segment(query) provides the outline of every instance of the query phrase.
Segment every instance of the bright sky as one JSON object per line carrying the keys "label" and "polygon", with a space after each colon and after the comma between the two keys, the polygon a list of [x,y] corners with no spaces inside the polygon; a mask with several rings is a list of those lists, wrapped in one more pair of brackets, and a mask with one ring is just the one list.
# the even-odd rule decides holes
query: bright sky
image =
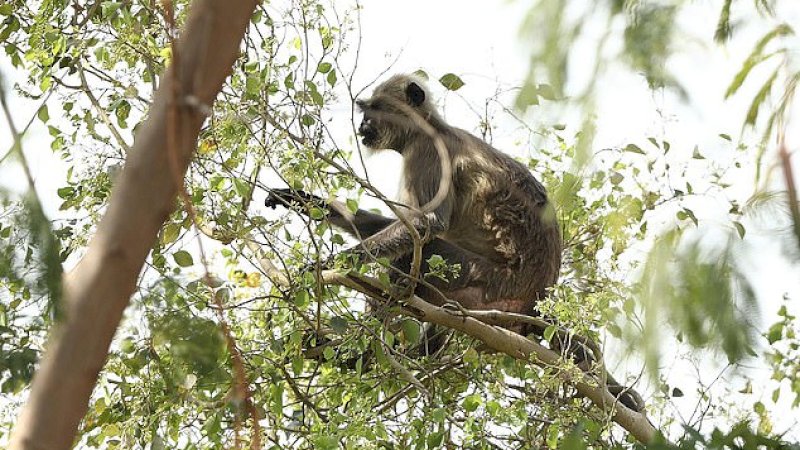
{"label": "bright sky", "polygon": [[[467,84],[456,95],[448,94],[446,116],[451,123],[466,129],[476,129],[477,116],[465,107],[466,103],[479,106],[500,87],[519,86],[528,69],[528,52],[519,32],[522,19],[533,1],[495,2],[452,0],[407,0],[402,2],[366,2],[362,15],[364,41],[356,81],[364,83],[383,71],[399,55],[392,72],[408,72],[423,68],[435,79],[448,72],[460,75]],[[622,146],[630,142],[643,143],[648,136],[669,136],[674,148],[692,149],[696,144],[712,152],[724,152],[718,134],[725,133],[737,138],[747,106],[757,86],[753,83],[745,84],[742,95],[728,101],[722,101],[725,89],[758,38],[767,29],[746,25],[725,49],[708,43],[718,14],[718,2],[691,2],[680,22],[690,38],[676,44],[682,52],[669,61],[670,67],[687,90],[691,104],[686,103],[670,93],[652,95],[640,77],[617,70],[600,84],[598,108],[598,133],[595,148]],[[748,237],[760,251],[752,263],[755,284],[765,305],[765,315],[770,319],[777,301],[788,291],[796,301],[800,298],[800,279],[797,268],[785,263],[772,237],[751,233],[748,228]],[[53,217],[57,217],[56,189],[63,185],[66,166],[51,155],[46,129],[37,121],[25,141],[25,149],[34,170],[38,191],[46,201],[46,209]],[[388,152],[369,158],[368,169],[375,184],[390,196],[397,189],[397,171],[382,168],[397,167],[397,157]],[[17,168],[4,165],[0,170],[0,189],[23,190],[24,180]],[[17,114],[17,127],[22,127],[34,111],[36,105],[12,95],[9,100]],[[532,122],[563,123],[576,130],[580,125],[572,116],[542,118],[542,112],[534,108],[529,112]],[[800,24],[800,4],[788,0],[780,3],[791,7],[779,14],[789,23]],[[4,119],[0,124],[0,156],[10,147],[10,135]],[[16,76],[5,59],[0,59],[0,70],[6,78],[6,87]],[[745,196],[754,188],[751,179],[742,179],[742,192]],[[501,147],[510,137],[495,135],[495,144]],[[789,135],[790,148],[794,150],[800,137]],[[781,423],[792,424],[800,417],[781,417]],[[583,55],[573,55],[579,73]],[[749,9],[753,2],[739,2]],[[759,21],[755,16],[747,21]]]}

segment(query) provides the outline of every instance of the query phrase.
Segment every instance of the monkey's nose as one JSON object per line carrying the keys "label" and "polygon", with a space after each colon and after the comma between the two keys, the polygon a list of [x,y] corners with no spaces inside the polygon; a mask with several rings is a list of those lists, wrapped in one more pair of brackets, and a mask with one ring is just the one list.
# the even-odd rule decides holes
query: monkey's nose
{"label": "monkey's nose", "polygon": [[361,123],[358,130],[358,134],[365,136],[372,133],[373,132],[372,121],[369,119],[364,119]]}

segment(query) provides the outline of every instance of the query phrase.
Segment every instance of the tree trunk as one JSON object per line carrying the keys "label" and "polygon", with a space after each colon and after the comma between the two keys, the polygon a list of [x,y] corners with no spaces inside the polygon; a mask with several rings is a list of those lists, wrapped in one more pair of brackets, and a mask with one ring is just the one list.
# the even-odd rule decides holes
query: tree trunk
{"label": "tree trunk", "polygon": [[[195,148],[199,131],[213,102],[239,53],[240,44],[256,4],[254,0],[232,2],[208,0],[193,1],[185,31],[177,44],[175,62],[164,77],[146,121],[139,132],[111,196],[107,210],[83,259],[64,279],[65,319],[53,327],[42,361],[33,381],[30,395],[13,430],[10,449],[60,450],[72,448],[78,426],[86,412],[91,394],[106,359],[111,341],[135,287],[142,266],[164,221],[175,208],[177,192]],[[176,127],[172,132],[175,149],[168,146],[168,125]]]}

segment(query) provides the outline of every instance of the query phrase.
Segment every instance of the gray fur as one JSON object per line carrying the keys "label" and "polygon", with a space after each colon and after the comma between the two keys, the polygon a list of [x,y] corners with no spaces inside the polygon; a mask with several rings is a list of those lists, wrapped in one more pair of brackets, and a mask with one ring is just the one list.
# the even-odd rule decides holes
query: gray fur
{"label": "gray fur", "polygon": [[[450,255],[441,255],[463,265],[462,276],[450,283],[434,282],[445,294],[469,308],[496,309],[531,314],[536,300],[546,295],[546,290],[556,282],[560,266],[561,240],[554,212],[548,201],[545,189],[526,167],[466,131],[447,125],[436,110],[431,97],[421,80],[405,75],[396,75],[377,87],[370,99],[358,102],[365,118],[360,129],[363,135],[376,134],[373,139],[364,138],[364,144],[373,150],[392,149],[404,156],[401,201],[413,210],[430,202],[438,191],[443,168],[432,135],[419,125],[418,119],[424,120],[445,145],[452,173],[449,194],[432,212],[413,221],[420,234],[429,236],[426,243],[436,238],[446,242]],[[409,255],[413,248],[411,235],[402,223],[395,222],[363,242],[368,250],[395,260]],[[424,103],[411,109],[405,93],[412,82],[426,91]]]}

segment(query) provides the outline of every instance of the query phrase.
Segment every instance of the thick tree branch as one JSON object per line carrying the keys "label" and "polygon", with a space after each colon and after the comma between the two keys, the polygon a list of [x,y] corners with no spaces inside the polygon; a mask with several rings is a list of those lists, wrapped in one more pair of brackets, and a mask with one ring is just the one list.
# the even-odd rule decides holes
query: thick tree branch
{"label": "thick tree branch", "polygon": [[[419,319],[457,330],[480,340],[493,349],[504,353],[521,360],[530,361],[539,366],[557,366],[560,362],[561,355],[527,338],[503,328],[487,324],[476,318],[454,313],[445,308],[437,307],[416,296],[405,300],[406,309]],[[587,374],[577,378],[571,372],[563,372],[559,374],[565,382],[574,385],[579,394],[589,399],[640,442],[649,443],[654,439],[658,432],[644,414],[628,409],[613,396],[603,384]]]}
{"label": "thick tree branch", "polygon": [[[561,355],[523,336],[491,323],[505,323],[542,320],[535,318],[525,318],[494,311],[453,311],[447,308],[434,306],[415,295],[403,301],[404,312],[418,319],[457,330],[478,339],[491,348],[520,360],[527,361],[540,366],[558,366],[561,362]],[[609,415],[611,419],[642,443],[651,443],[658,434],[658,430],[653,426],[644,414],[627,408],[610,393],[605,383],[588,373],[576,376],[573,372],[563,371],[559,375],[565,383],[573,385],[579,394],[591,400],[596,406]],[[362,275],[350,275],[330,270],[320,273],[323,283],[343,285],[374,298],[386,297],[379,281]],[[273,282],[288,285],[288,279],[268,260],[261,256],[257,245],[252,241],[247,244],[258,258],[261,267]],[[601,357],[599,351],[596,356]],[[485,319],[488,323],[478,318]]]}
{"label": "thick tree branch", "polygon": [[44,357],[34,379],[30,396],[14,428],[10,449],[58,450],[71,448],[80,421],[86,412],[90,396],[106,359],[109,346],[134,289],[141,269],[162,224],[174,209],[178,187],[168,161],[167,118],[174,79],[179,83],[180,148],[171,150],[178,154],[180,173],[184,173],[195,149],[197,136],[208,111],[239,53],[240,43],[256,5],[256,1],[226,2],[199,0],[193,3],[185,32],[178,43],[181,55],[180,68],[170,68],[176,75],[168,74],[155,96],[147,121],[138,133],[110,199],[108,209],[102,220],[85,256],[64,281],[66,319],[52,330]]}

